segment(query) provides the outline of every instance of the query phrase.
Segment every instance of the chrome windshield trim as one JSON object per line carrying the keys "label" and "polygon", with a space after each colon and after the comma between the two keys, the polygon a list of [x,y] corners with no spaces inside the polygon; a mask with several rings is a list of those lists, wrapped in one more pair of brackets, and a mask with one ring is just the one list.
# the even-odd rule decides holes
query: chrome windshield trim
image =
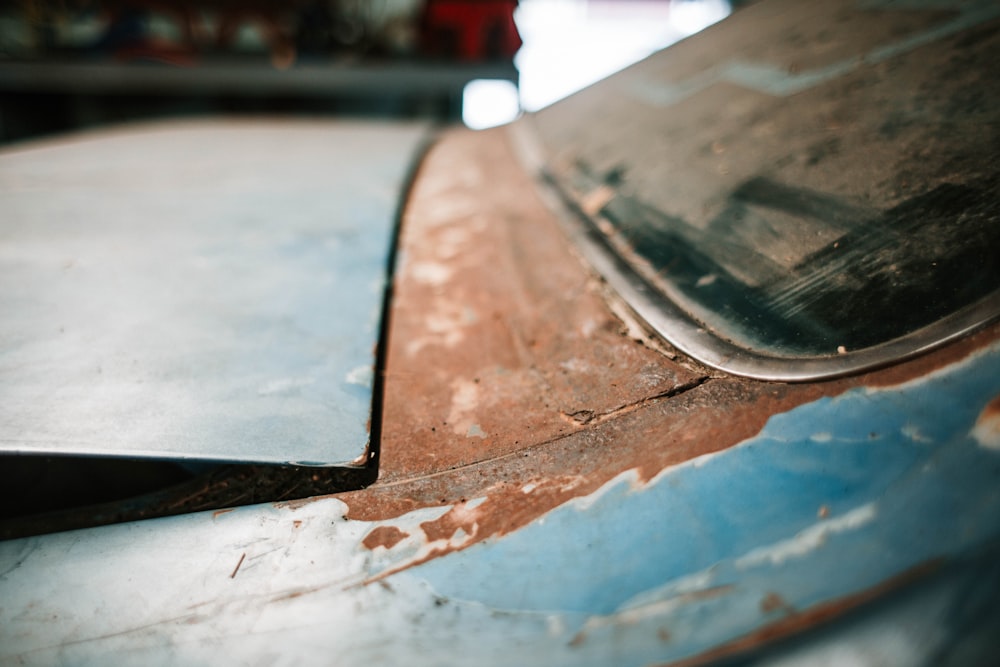
{"label": "chrome windshield trim", "polygon": [[780,357],[762,354],[736,345],[717,335],[689,314],[631,267],[613,248],[594,222],[576,204],[571,201],[548,174],[538,140],[529,124],[531,116],[527,116],[509,126],[513,144],[522,163],[533,177],[540,195],[555,214],[582,256],[651,331],[679,351],[710,367],[735,375],[762,380],[788,382],[807,382],[850,375],[895,363],[927,352],[968,334],[997,319],[1000,314],[1000,292],[993,292],[989,296],[926,327],[879,345],[828,356]]}

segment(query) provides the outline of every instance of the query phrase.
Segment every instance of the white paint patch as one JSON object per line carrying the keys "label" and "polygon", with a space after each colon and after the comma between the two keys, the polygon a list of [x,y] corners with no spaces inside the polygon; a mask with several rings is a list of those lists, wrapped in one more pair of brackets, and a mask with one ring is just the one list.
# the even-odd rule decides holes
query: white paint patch
{"label": "white paint patch", "polygon": [[373,378],[373,368],[369,365],[363,365],[355,368],[348,372],[345,378],[346,383],[357,385],[367,388],[372,388]]}
{"label": "white paint patch", "polygon": [[406,569],[417,563],[421,563],[437,554],[445,553],[462,549],[474,541],[479,529],[479,523],[472,523],[470,527],[472,532],[468,533],[463,527],[459,526],[449,538],[430,541],[426,541],[426,536],[421,530],[407,539],[407,546],[411,547],[408,557],[397,561],[389,567],[375,574],[373,578],[379,578],[391,575]]}
{"label": "white paint patch", "polygon": [[590,365],[586,361],[578,358],[573,358],[566,361],[560,362],[559,367],[571,373],[583,373],[589,371]]}
{"label": "white paint patch", "polygon": [[424,327],[430,334],[414,339],[408,343],[406,349],[408,355],[413,356],[428,345],[442,345],[446,347],[453,347],[465,339],[464,328],[476,321],[476,312],[469,308],[461,306],[448,299],[440,298],[434,301],[432,309],[424,318]]}
{"label": "white paint patch", "polygon": [[[469,525],[474,535],[478,531],[478,521],[479,515],[478,506],[472,506],[468,503],[460,503],[455,504],[452,509],[448,514],[456,523]],[[456,530],[465,534],[464,529],[460,527]]]}
{"label": "white paint patch", "polygon": [[805,556],[822,546],[831,535],[855,530],[873,521],[877,515],[875,503],[867,503],[839,517],[822,521],[801,531],[790,539],[753,550],[735,561],[736,568],[743,569],[756,567],[766,563],[777,566],[788,560]]}
{"label": "white paint patch", "polygon": [[425,327],[434,334],[433,339],[450,348],[464,339],[464,334],[461,330],[464,323],[464,311],[459,312],[442,309],[435,313],[425,317]]}
{"label": "white paint patch", "polygon": [[458,379],[452,382],[452,398],[447,421],[455,434],[469,436],[473,425],[477,426],[472,417],[479,404],[479,386],[473,381]]}
{"label": "white paint patch", "polygon": [[915,442],[922,443],[933,443],[932,439],[922,433],[917,426],[911,424],[907,424],[900,430],[903,436]]}
{"label": "white paint patch", "polygon": [[258,395],[263,396],[285,394],[293,393],[304,387],[314,384],[315,379],[311,377],[302,377],[298,378],[279,378],[265,383],[258,388]]}
{"label": "white paint patch", "polygon": [[537,489],[537,484],[533,483],[531,483],[524,485],[521,489],[523,493],[528,494],[532,492],[536,487]]}
{"label": "white paint patch", "polygon": [[474,437],[478,437],[481,439],[486,439],[489,435],[483,431],[479,424],[471,424],[466,433],[466,438]]}
{"label": "white paint patch", "polygon": [[547,622],[547,630],[550,637],[560,637],[566,633],[566,626],[562,617],[558,615],[549,615],[546,620]]}
{"label": "white paint patch", "polygon": [[715,283],[718,277],[714,274],[708,274],[700,277],[696,283],[696,287],[703,287],[711,285]]}
{"label": "white paint patch", "polygon": [[664,600],[687,594],[700,592],[710,588],[714,583],[714,566],[701,571],[680,577],[664,584],[637,594],[620,605],[618,610],[624,610],[648,607]]}
{"label": "white paint patch", "polygon": [[633,624],[645,619],[666,615],[675,611],[688,603],[688,600],[681,596],[675,598],[662,600],[638,607],[633,607],[619,612],[607,617],[593,617],[587,621],[586,626],[590,629],[600,627],[604,625]]}
{"label": "white paint patch", "polygon": [[609,615],[597,616],[592,616],[587,619],[578,637],[602,628],[634,625],[646,620],[669,615],[689,604],[693,601],[690,595],[681,594],[670,598],[658,600],[641,605],[621,609]]}
{"label": "white paint patch", "polygon": [[449,421],[456,421],[477,407],[479,399],[479,395],[478,385],[474,382],[466,380],[455,380],[452,384],[453,391],[450,411],[448,416]]}
{"label": "white paint patch", "polygon": [[832,441],[832,434],[828,432],[819,432],[821,433],[816,433],[810,436],[810,440],[820,443],[826,443]]}
{"label": "white paint patch", "polygon": [[994,451],[1000,451],[1000,411],[997,410],[996,405],[997,401],[994,401],[981,413],[970,434],[975,441],[982,447]]}
{"label": "white paint patch", "polygon": [[444,284],[450,279],[453,273],[452,269],[445,265],[437,262],[429,261],[413,262],[409,267],[409,275],[417,282],[423,284],[437,286]]}

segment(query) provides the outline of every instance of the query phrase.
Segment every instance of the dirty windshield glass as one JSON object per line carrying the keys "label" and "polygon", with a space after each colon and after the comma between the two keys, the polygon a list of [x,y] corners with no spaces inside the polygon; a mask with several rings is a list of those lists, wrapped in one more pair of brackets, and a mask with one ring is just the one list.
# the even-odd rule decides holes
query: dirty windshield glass
{"label": "dirty windshield glass", "polygon": [[782,21],[773,21],[774,5],[750,6],[727,20],[531,118],[551,180],[640,277],[718,337],[756,353],[779,357],[835,356],[910,336],[957,313],[995,303],[1000,280],[1000,164],[995,155],[1000,143],[1000,11],[988,4],[967,3],[955,10],[898,8],[890,3],[787,3]]}

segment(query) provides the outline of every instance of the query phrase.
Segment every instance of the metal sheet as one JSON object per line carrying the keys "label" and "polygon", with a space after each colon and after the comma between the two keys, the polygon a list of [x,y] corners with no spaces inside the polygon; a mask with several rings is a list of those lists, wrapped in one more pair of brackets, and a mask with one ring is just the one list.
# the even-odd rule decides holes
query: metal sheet
{"label": "metal sheet", "polygon": [[[728,449],[667,467],[646,481],[629,469],[595,490],[558,505],[516,530],[481,539],[491,515],[492,493],[503,493],[504,480],[492,479],[492,491],[371,520],[352,520],[350,503],[333,497],[308,503],[249,507],[0,543],[0,664],[102,665],[115,660],[172,665],[217,663],[328,664],[334,655],[337,664],[496,665],[642,665],[726,655],[834,616],[869,596],[927,577],[937,563],[975,558],[961,578],[934,579],[929,598],[907,606],[903,618],[880,626],[899,641],[859,647],[856,664],[984,664],[982,658],[961,660],[970,631],[982,648],[996,628],[993,596],[1000,501],[995,488],[998,458],[995,424],[1000,347],[995,344],[925,377],[887,388],[858,387],[773,416],[759,433]],[[511,492],[531,498],[557,482],[573,496],[572,479],[552,477],[525,483],[506,482]],[[458,485],[482,478],[480,467],[448,475]],[[383,490],[405,498],[411,489],[397,485]],[[353,494],[359,504],[370,490]]]}
{"label": "metal sheet", "polygon": [[579,261],[510,151],[505,130],[476,133],[451,131],[428,153],[404,212],[400,260],[394,292],[379,476],[382,481],[427,474],[524,450],[538,443],[570,435],[631,411],[653,399],[681,393],[705,380],[705,370],[673,361],[649,346],[641,332],[631,331],[607,308],[602,287]]}
{"label": "metal sheet", "polygon": [[372,368],[396,213],[407,175],[425,134],[425,127],[351,123],[219,121],[141,126],[8,149],[0,155],[0,342],[0,450],[5,452],[145,456],[283,463],[346,464],[365,456],[372,394]]}
{"label": "metal sheet", "polygon": [[[1000,327],[993,326],[926,355],[870,374],[821,383],[788,385],[712,375],[700,383],[648,384],[654,352],[625,352],[634,342],[620,326],[582,327],[576,317],[614,324],[585,268],[547,247],[554,220],[532,213],[531,195],[494,201],[518,180],[497,133],[447,135],[426,157],[408,207],[388,354],[381,480],[367,489],[341,494],[0,542],[0,664],[237,664],[636,665],[706,661],[746,650],[770,650],[773,639],[804,631],[894,590],[919,593],[878,629],[899,641],[850,645],[872,664],[993,664],[961,652],[994,641],[1000,502],[996,489],[1000,452]],[[483,342],[504,330],[471,318],[446,319],[434,308],[433,287],[477,311],[495,282],[477,270],[525,277],[510,303],[497,303],[509,337],[536,341],[535,349],[505,363],[510,375],[550,385],[520,401],[511,400],[507,373],[486,374],[496,362]],[[595,359],[610,346],[628,371],[568,364],[569,379],[558,379],[564,358]],[[470,378],[481,394],[428,379],[447,354],[453,378]],[[496,227],[520,240],[488,259],[477,248],[501,248]],[[549,257],[552,280],[536,280],[536,257]],[[445,261],[448,248],[473,252],[469,260]],[[595,411],[584,422],[563,413],[580,406]],[[680,379],[683,371],[662,356],[662,368]],[[561,332],[549,327],[553,318],[574,324]],[[631,377],[635,386],[598,392]],[[421,311],[412,300],[427,298],[431,306]]]}

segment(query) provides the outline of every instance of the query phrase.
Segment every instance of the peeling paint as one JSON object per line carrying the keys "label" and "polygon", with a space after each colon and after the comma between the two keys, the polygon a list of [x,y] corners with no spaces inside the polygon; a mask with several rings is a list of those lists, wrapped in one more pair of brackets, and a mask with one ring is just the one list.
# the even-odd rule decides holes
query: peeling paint
{"label": "peeling paint", "polygon": [[[503,131],[472,134],[450,133],[431,150],[405,209],[400,248],[407,261],[397,278],[391,316],[393,328],[387,362],[387,388],[380,477],[386,481],[403,478],[409,472],[422,475],[500,456],[578,431],[580,424],[562,415],[587,411],[603,416],[690,384],[693,373],[650,348],[620,336],[621,324],[605,303],[604,289],[571,252],[552,213],[535,194],[533,183],[514,161]],[[486,175],[473,192],[454,180],[454,174],[474,170]],[[455,381],[480,384],[475,407],[471,408],[472,387],[455,386]],[[477,438],[475,424],[487,436],[469,448],[469,436]],[[441,200],[453,197],[462,203],[441,207]]]}
{"label": "peeling paint", "polygon": [[[390,337],[382,479],[365,490],[328,498],[243,508],[218,521],[206,514],[0,544],[0,560],[19,572],[0,580],[0,659],[103,664],[117,654],[153,664],[167,643],[176,664],[261,660],[277,638],[305,655],[339,655],[347,665],[392,662],[434,666],[491,660],[505,664],[636,665],[700,658],[721,647],[745,649],[833,617],[906,575],[920,577],[931,563],[983,548],[996,538],[1000,501],[995,492],[996,456],[974,445],[984,403],[996,396],[1000,365],[997,327],[905,364],[860,377],[797,387],[700,376],[625,337],[578,267],[553,262],[551,285],[532,266],[550,267],[534,255],[520,259],[497,252],[506,300],[489,291],[497,285],[456,261],[448,312],[465,322],[466,307],[479,314],[451,349],[424,329],[434,289],[402,278],[394,317],[404,333]],[[494,252],[520,232],[539,239],[526,253],[546,248],[545,219],[515,214],[485,196],[465,203],[503,211],[474,245]],[[30,606],[40,614],[61,614],[65,581],[79,581],[79,563],[87,563],[89,585],[103,592],[81,619],[15,616]],[[463,173],[458,154],[485,154],[493,162],[493,139],[469,143],[439,153],[450,173]],[[137,602],[134,586],[121,583],[122,561],[133,579],[171,581],[171,587],[150,587]],[[561,359],[595,359],[582,377],[565,379]],[[561,415],[582,410],[610,415],[572,428]],[[471,448],[466,437],[474,425],[491,434]],[[406,347],[424,336],[420,359],[411,365]],[[552,307],[569,323],[564,328],[545,325]],[[231,579],[235,555],[253,553]],[[655,381],[617,388],[642,375]],[[486,293],[463,292],[466,281]],[[503,220],[531,220],[522,229]]]}
{"label": "peeling paint", "polygon": [[650,602],[644,605],[634,605],[610,615],[604,616],[593,616],[588,618],[583,628],[571,640],[570,645],[575,646],[582,644],[590,633],[598,629],[623,625],[634,625],[642,621],[653,618],[664,617],[676,612],[684,606],[691,603],[727,594],[733,590],[733,586],[727,585],[678,595],[672,598]]}
{"label": "peeling paint", "polygon": [[453,270],[446,265],[441,263],[429,261],[410,263],[408,269],[408,273],[415,280],[420,283],[437,286],[447,283],[453,274]]}
{"label": "peeling paint", "polygon": [[980,414],[971,433],[976,442],[983,448],[1000,451],[1000,395],[987,405]]}
{"label": "peeling paint", "polygon": [[824,545],[829,536],[846,531],[856,530],[872,522],[876,516],[876,507],[873,502],[849,511],[840,517],[825,520],[801,531],[794,537],[769,546],[757,548],[735,561],[736,568],[750,568],[766,563],[777,566],[790,559],[802,557]]}
{"label": "peeling paint", "polygon": [[373,376],[373,369],[369,364],[363,366],[359,366],[349,371],[345,378],[347,383],[369,388],[372,386]]}
{"label": "peeling paint", "polygon": [[[0,544],[0,562],[23,561],[16,576],[0,581],[6,608],[24,608],[23,593],[47,611],[59,608],[52,588],[80,558],[88,558],[92,585],[102,586],[101,605],[129,609],[132,587],[104,586],[121,578],[118,566],[87,554],[108,548],[136,565],[132,577],[155,572],[175,583],[168,591],[150,592],[149,611],[107,629],[112,615],[99,613],[84,622],[46,621],[46,642],[55,637],[63,656],[100,657],[122,653],[148,658],[169,632],[178,661],[197,662],[207,646],[222,647],[230,657],[257,656],[276,630],[294,644],[322,650],[335,645],[354,665],[374,661],[378,651],[417,656],[415,664],[442,664],[437,645],[468,658],[496,639],[507,664],[531,659],[557,665],[663,662],[706,655],[719,647],[745,647],[810,626],[880,592],[899,572],[916,572],[934,557],[967,549],[994,534],[1000,508],[988,462],[992,454],[961,440],[982,412],[969,397],[993,386],[1000,347],[917,382],[875,394],[855,388],[834,401],[822,399],[773,416],[756,435],[717,453],[668,466],[656,474],[630,469],[593,488],[585,475],[552,476],[534,471],[531,482],[490,481],[488,494],[372,520],[339,520],[354,507],[336,498],[316,500],[297,509],[250,507],[228,513],[225,532],[206,514]],[[31,621],[3,617],[4,657],[27,653],[45,662],[53,650],[24,639],[6,640]],[[886,437],[874,442],[845,415],[870,423],[877,414]],[[937,412],[908,412],[924,401],[941,401],[949,422],[937,424]],[[901,423],[910,423],[935,439],[929,446],[903,436]],[[412,499],[413,484],[398,483],[382,488]],[[816,523],[818,499],[831,508],[832,518]],[[939,464],[927,473],[913,463],[933,455]],[[825,422],[832,438],[818,443],[810,437]],[[630,647],[625,662],[607,652],[617,645]],[[219,595],[204,570],[232,588]],[[290,543],[287,517],[304,522]],[[27,580],[43,583],[18,593],[9,588]],[[229,576],[242,552],[249,553],[235,579]],[[936,532],[916,540],[917,527]],[[767,553],[743,546],[765,542]],[[932,520],[943,507],[950,521]],[[377,505],[376,486],[364,496]],[[370,636],[389,637],[393,639],[371,645]],[[235,556],[215,564],[218,552]],[[146,562],[159,552],[166,560]],[[186,553],[182,566],[173,554]],[[869,561],[864,553],[884,554]]]}
{"label": "peeling paint", "polygon": [[934,440],[921,432],[919,428],[911,424],[907,424],[901,429],[901,433],[906,437],[918,443],[930,443]]}

